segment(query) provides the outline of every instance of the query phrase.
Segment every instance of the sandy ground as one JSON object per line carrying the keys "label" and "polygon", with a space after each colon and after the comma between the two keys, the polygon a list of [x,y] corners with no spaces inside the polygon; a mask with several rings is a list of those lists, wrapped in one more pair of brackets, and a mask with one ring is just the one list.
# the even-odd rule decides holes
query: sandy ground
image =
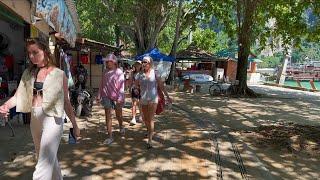
{"label": "sandy ground", "polygon": [[[319,179],[320,160],[319,147],[319,134],[320,119],[318,115],[320,101],[319,94],[275,87],[259,86],[251,86],[256,91],[265,95],[260,98],[251,99],[246,98],[211,97],[207,92],[207,87],[203,86],[201,93],[171,92],[175,102],[172,112],[168,111],[156,118],[156,147],[150,150],[146,149],[145,129],[143,125],[129,126],[130,117],[129,102],[124,109],[125,124],[127,129],[125,137],[121,139],[116,120],[113,124],[115,136],[115,142],[109,146],[101,144],[106,137],[104,130],[104,118],[101,106],[94,106],[93,117],[79,119],[82,130],[83,139],[79,144],[73,145],[66,144],[69,123],[65,123],[65,131],[58,154],[61,166],[65,179],[218,179],[222,177],[226,179]],[[6,127],[0,127],[0,179],[31,179],[35,163],[33,156],[32,143],[29,127],[16,121],[12,121],[17,133],[16,137],[10,137],[10,130]]]}

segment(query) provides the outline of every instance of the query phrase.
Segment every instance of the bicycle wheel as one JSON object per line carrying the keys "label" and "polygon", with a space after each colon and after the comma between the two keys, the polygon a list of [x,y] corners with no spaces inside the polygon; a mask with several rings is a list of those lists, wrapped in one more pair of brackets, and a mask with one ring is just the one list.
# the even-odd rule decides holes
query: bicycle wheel
{"label": "bicycle wheel", "polygon": [[209,92],[211,96],[215,96],[220,94],[221,90],[221,87],[217,85],[214,84],[209,87]]}

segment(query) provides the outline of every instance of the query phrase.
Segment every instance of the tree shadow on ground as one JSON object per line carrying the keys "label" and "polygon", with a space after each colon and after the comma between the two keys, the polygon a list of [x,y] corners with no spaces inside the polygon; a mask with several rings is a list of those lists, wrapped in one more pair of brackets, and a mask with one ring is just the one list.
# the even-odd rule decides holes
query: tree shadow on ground
{"label": "tree shadow on ground", "polygon": [[[294,157],[286,152],[278,151],[271,147],[260,149],[249,139],[241,138],[241,131],[249,131],[254,130],[262,125],[288,121],[293,119],[297,122],[302,121],[306,123],[318,123],[314,111],[319,109],[316,102],[308,102],[285,99],[262,98],[250,99],[238,99],[222,97],[214,97],[204,94],[193,94],[177,93],[175,97],[175,104],[190,113],[177,112],[165,113],[157,118],[156,125],[155,148],[146,150],[145,128],[141,123],[134,126],[127,126],[127,130],[124,140],[120,137],[116,120],[113,123],[115,142],[109,146],[102,143],[106,137],[104,130],[104,114],[100,106],[95,106],[93,116],[82,121],[84,125],[83,140],[78,144],[70,145],[63,141],[58,152],[60,164],[66,179],[146,179],[150,178],[161,179],[214,179],[216,175],[216,166],[212,151],[212,140],[205,131],[210,131],[213,127],[203,128],[199,127],[199,122],[204,127],[213,121],[218,128],[234,133],[236,138],[241,140],[248,144],[275,177],[287,179],[299,177],[309,179],[317,177],[317,170],[319,166],[319,160],[313,157]],[[34,168],[34,160],[29,160],[20,164],[22,164],[19,168],[10,166],[3,167],[7,174],[3,174],[0,178],[30,179]],[[237,167],[236,162],[225,160],[222,168]],[[130,120],[129,110],[125,109],[126,126]],[[259,167],[255,165],[248,167],[254,171]],[[232,169],[235,173],[239,174],[239,169]],[[301,104],[306,104],[304,108],[300,108]],[[66,134],[69,129],[64,129]],[[229,175],[230,179],[236,178]]]}
{"label": "tree shadow on ground", "polygon": [[[319,103],[320,105],[319,96],[309,97],[304,100],[302,95],[298,95],[300,99],[295,99],[295,96],[288,98],[282,98],[282,96],[278,94],[273,95],[276,97],[260,98],[239,98],[217,97],[213,97],[206,94],[197,94],[187,95],[184,93],[179,94],[177,99],[180,103],[185,105],[184,107],[186,111],[193,112],[193,116],[202,119],[215,122],[215,124],[228,131],[233,132],[248,132],[257,130],[261,125],[270,126],[276,123],[298,123],[309,127],[313,125],[319,127],[320,123],[320,120],[317,114],[320,110]],[[245,139],[243,133],[235,133],[237,138],[251,145],[254,150],[266,165],[276,177],[287,179],[294,178],[303,175],[302,177],[309,179],[319,178],[319,174],[316,173],[320,166],[319,155],[314,156],[310,156],[303,154],[293,154],[290,152],[277,149],[273,147],[258,147],[253,140],[257,138],[256,136],[251,137],[251,139]],[[313,141],[315,148],[319,147],[319,141]],[[284,141],[290,141],[292,137],[287,137]],[[277,133],[277,128],[273,130]]]}

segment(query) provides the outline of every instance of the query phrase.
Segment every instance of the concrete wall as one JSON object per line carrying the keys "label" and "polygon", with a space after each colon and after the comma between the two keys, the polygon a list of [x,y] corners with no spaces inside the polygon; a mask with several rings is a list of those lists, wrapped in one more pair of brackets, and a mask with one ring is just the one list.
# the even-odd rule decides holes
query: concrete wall
{"label": "concrete wall", "polygon": [[225,75],[226,76],[227,76],[229,80],[230,81],[232,82],[236,80],[237,66],[237,62],[235,61],[230,60],[226,62],[227,66],[226,64]]}

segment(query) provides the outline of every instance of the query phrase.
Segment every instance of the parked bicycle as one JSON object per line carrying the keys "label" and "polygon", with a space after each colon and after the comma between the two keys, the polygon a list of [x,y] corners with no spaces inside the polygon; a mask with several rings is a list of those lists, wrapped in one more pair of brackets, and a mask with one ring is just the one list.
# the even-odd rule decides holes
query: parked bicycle
{"label": "parked bicycle", "polygon": [[221,83],[214,81],[213,81],[211,85],[209,87],[209,94],[212,96],[216,96],[224,93],[224,90]]}

